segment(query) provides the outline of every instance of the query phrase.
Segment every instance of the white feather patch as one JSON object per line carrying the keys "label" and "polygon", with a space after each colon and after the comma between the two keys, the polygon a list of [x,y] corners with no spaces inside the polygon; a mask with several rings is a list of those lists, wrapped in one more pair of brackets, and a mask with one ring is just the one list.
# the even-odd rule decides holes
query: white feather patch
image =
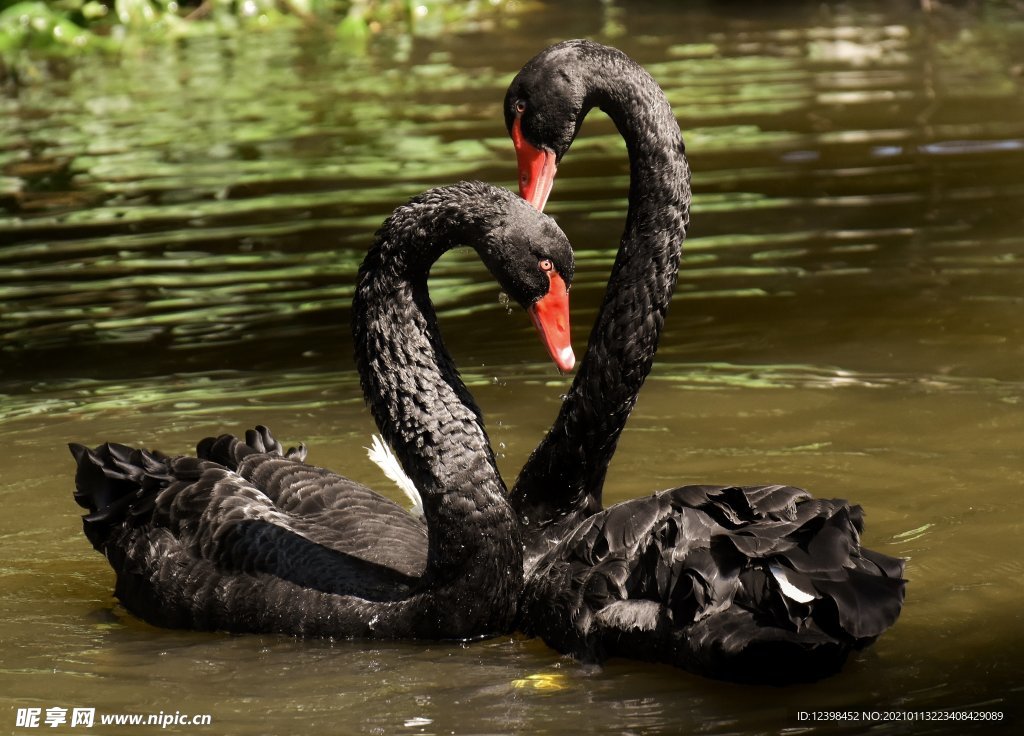
{"label": "white feather patch", "polygon": [[656,629],[662,614],[662,607],[658,602],[649,600],[619,600],[604,606],[596,615],[597,620],[608,627],[630,630],[651,631]]}
{"label": "white feather patch", "polygon": [[807,592],[798,587],[789,580],[785,568],[776,564],[770,564],[768,568],[780,586],[782,593],[787,597],[799,603],[808,603],[817,597],[815,594]]}
{"label": "white feather patch", "polygon": [[389,479],[395,483],[410,500],[412,504],[410,511],[412,515],[423,518],[424,514],[421,495],[414,483],[405,472],[398,460],[390,448],[379,435],[372,435],[372,447],[366,448],[369,459],[377,465]]}

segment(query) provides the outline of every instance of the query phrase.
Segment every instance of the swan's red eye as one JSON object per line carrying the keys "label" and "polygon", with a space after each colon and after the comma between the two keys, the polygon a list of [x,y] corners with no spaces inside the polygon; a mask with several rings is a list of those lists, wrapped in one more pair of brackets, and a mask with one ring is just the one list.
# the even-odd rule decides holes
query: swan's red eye
{"label": "swan's red eye", "polygon": [[526,109],[526,104],[523,100],[516,101],[515,109],[518,114],[522,114]]}
{"label": "swan's red eye", "polygon": [[550,259],[543,259],[539,261],[539,267],[542,271],[549,272],[554,269],[554,265]]}

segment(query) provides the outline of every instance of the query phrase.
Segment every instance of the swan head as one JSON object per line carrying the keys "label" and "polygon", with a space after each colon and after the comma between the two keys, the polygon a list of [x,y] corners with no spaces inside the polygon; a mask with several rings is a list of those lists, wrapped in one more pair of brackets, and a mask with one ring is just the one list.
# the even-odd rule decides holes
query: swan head
{"label": "swan head", "polygon": [[575,357],[571,347],[568,292],[574,276],[574,259],[572,249],[565,235],[553,220],[508,192],[508,209],[487,234],[480,252],[484,262],[507,294],[527,310],[552,359],[562,372],[570,371],[575,366]]}
{"label": "swan head", "polygon": [[539,209],[543,209],[552,188],[558,164],[575,139],[589,105],[587,100],[588,86],[588,59],[608,48],[590,41],[567,41],[547,48],[534,57],[521,69],[508,88],[504,103],[504,112],[507,129],[516,149],[521,196]]}

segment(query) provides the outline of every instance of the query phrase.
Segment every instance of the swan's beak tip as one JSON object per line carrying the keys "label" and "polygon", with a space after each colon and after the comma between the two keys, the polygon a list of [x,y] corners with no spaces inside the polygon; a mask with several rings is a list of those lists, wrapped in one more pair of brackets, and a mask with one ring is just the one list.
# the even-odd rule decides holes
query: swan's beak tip
{"label": "swan's beak tip", "polygon": [[559,351],[557,358],[557,364],[560,370],[565,373],[569,372],[574,368],[576,360],[572,346],[567,346]]}

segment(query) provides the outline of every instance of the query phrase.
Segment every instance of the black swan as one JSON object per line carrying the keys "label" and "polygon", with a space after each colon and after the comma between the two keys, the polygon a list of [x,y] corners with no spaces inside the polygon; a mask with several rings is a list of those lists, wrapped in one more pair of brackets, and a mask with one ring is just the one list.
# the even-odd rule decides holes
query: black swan
{"label": "black swan", "polygon": [[[333,524],[349,510],[377,503],[371,491],[329,471],[303,464],[304,448],[285,452],[265,427],[249,432],[244,441],[227,435],[201,441],[196,457],[176,457],[107,443],[94,449],[70,445],[78,465],[75,500],[90,512],[83,517],[85,534],[117,572],[115,594],[129,611],[154,624],[176,628],[281,633],[304,636],[395,638],[470,638],[510,630],[523,576],[522,544],[480,415],[441,339],[426,283],[430,266],[444,251],[461,244],[472,245],[508,294],[531,311],[557,363],[569,365],[566,289],[573,275],[572,249],[554,222],[509,191],[471,182],[430,190],[397,209],[383,224],[360,269],[353,308],[356,361],[366,399],[380,430],[421,492],[426,526],[416,520],[404,529],[427,549],[421,572],[382,563],[385,555],[346,553],[346,526]],[[365,518],[358,529],[371,549],[373,528]]]}
{"label": "black swan", "polygon": [[610,116],[627,143],[631,174],[627,220],[604,300],[583,359],[556,422],[523,468],[510,497],[526,543],[527,579],[517,626],[562,651],[593,662],[617,655],[669,663],[700,674],[731,680],[775,683],[814,680],[839,670],[850,650],[868,645],[895,622],[904,599],[903,561],[861,547],[862,510],[841,500],[819,500],[792,486],[685,486],[600,509],[604,478],[619,437],[651,366],[669,301],[675,287],[690,198],[689,171],[681,132],[662,90],[644,69],[617,49],[578,39],[554,45],[527,63],[512,82],[505,99],[506,124],[517,151],[522,195],[540,209],[547,200],[557,167],[590,109],[597,106]]}

